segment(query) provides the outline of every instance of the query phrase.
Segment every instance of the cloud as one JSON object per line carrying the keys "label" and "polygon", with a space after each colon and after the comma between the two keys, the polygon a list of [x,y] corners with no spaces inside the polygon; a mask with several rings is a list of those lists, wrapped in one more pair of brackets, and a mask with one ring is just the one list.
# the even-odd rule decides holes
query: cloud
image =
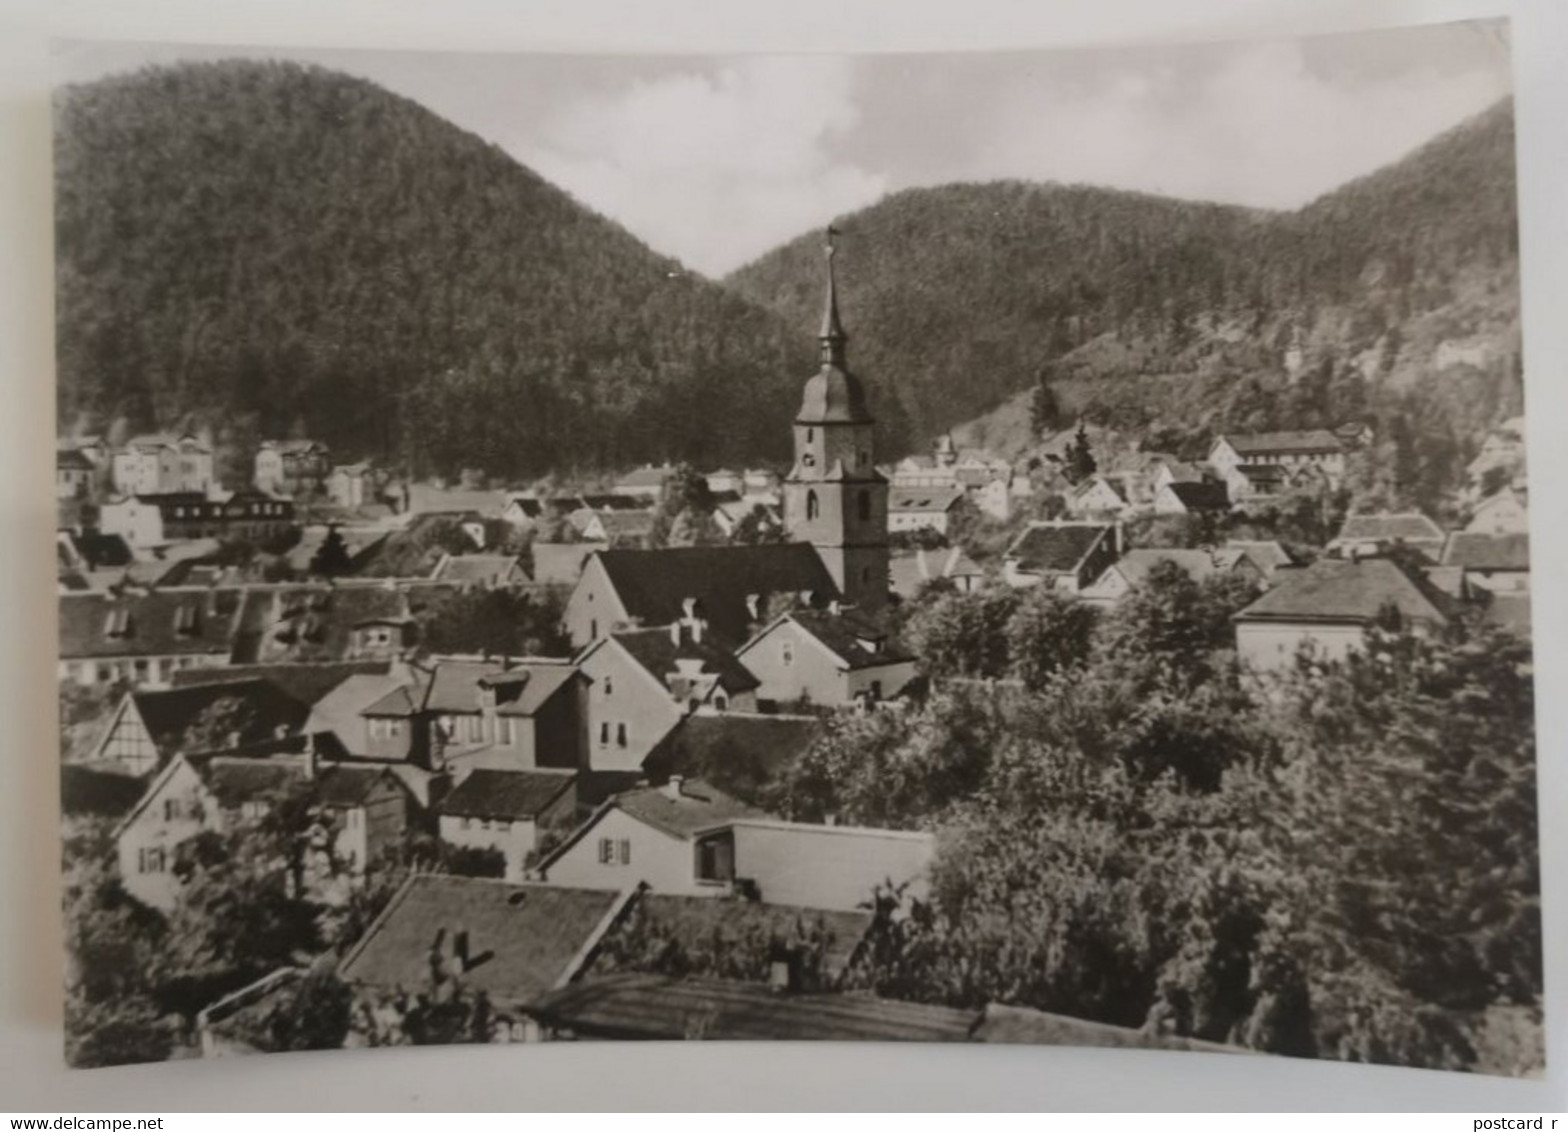
{"label": "cloud", "polygon": [[1171,195],[1279,208],[1294,207],[1393,160],[1508,93],[1507,67],[1455,69],[1410,68],[1371,78],[1325,73],[1311,66],[1300,42],[1243,45],[1184,58],[1172,51],[1160,65],[1109,64],[1092,79],[1064,85],[1035,74],[1011,85],[979,127],[967,174],[976,179],[1015,177],[1101,184]]}
{"label": "cloud", "polygon": [[833,155],[832,142],[857,126],[853,60],[841,57],[759,57],[705,67],[698,65],[574,103],[547,119],[517,156],[587,204],[617,219],[647,242],[709,274],[722,274],[839,213],[872,203],[886,190],[886,178]]}

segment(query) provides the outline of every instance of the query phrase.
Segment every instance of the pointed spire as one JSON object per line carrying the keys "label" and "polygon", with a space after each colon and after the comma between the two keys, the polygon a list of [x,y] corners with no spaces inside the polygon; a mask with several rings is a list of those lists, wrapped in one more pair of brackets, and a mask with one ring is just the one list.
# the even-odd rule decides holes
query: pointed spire
{"label": "pointed spire", "polygon": [[822,323],[819,338],[823,364],[844,367],[848,336],[844,329],[838,312],[836,292],[836,279],[834,269],[835,239],[840,233],[831,223],[826,232],[825,254],[827,269],[827,286]]}

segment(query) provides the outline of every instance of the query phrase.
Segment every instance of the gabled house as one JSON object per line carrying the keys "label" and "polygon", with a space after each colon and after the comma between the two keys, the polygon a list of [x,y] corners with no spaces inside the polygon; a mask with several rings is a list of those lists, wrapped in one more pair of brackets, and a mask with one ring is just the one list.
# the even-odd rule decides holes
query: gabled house
{"label": "gabled house", "polygon": [[646,757],[688,714],[700,708],[744,711],[755,710],[758,680],[726,646],[713,640],[700,621],[682,620],[667,627],[619,631],[594,642],[576,659],[576,666],[588,680],[588,766],[594,771],[639,772]]}
{"label": "gabled house", "polygon": [[760,812],[700,781],[673,776],[660,787],[640,787],[613,795],[539,864],[538,875],[552,885],[618,891],[646,882],[655,892],[704,896],[723,895],[729,890],[725,884],[703,882],[697,867],[693,839],[695,833],[733,818],[762,816]]}
{"label": "gabled house", "polygon": [[788,611],[770,621],[735,656],[758,679],[757,697],[764,704],[802,703],[820,707],[840,707],[895,698],[916,676],[916,658],[871,620],[853,610],[823,610],[805,609]]}
{"label": "gabled house", "polygon": [[907,488],[893,487],[889,494],[888,530],[892,532],[928,529],[944,534],[948,533],[951,513],[964,496],[963,490],[955,488]]}
{"label": "gabled house", "polygon": [[96,464],[78,448],[56,448],[55,493],[57,499],[88,499],[93,493]]}
{"label": "gabled house", "polygon": [[355,510],[375,501],[374,485],[369,463],[362,463],[335,465],[326,477],[324,488],[328,498],[335,506],[348,510]]}
{"label": "gabled house", "polygon": [[893,553],[890,562],[891,591],[902,599],[907,600],[917,595],[925,585],[939,581],[949,582],[961,593],[973,592],[984,584],[984,572],[959,546],[935,550],[917,549]]}
{"label": "gabled house", "polygon": [[1069,594],[1076,594],[1093,582],[1120,556],[1120,531],[1116,525],[1090,522],[1050,521],[1031,523],[1010,546],[1004,558],[1003,578],[1010,586],[1021,587],[1044,584]]}
{"label": "gabled house", "polygon": [[129,691],[114,709],[88,761],[95,766],[137,776],[148,774],[165,764],[178,753],[199,754],[217,751],[250,755],[287,750],[300,751],[306,739],[310,707],[266,679],[253,679],[148,691]]}
{"label": "gabled house", "polygon": [[163,538],[172,541],[212,538],[263,541],[285,533],[294,526],[295,508],[292,500],[252,490],[225,494],[213,492],[170,492],[158,494],[141,493],[137,497],[137,504],[157,508]]}
{"label": "gabled house", "polygon": [[1226,549],[1244,551],[1249,559],[1263,572],[1265,581],[1271,581],[1276,571],[1293,565],[1294,561],[1281,543],[1275,540],[1252,540],[1230,539],[1224,545]]}
{"label": "gabled house", "polygon": [[136,496],[124,496],[104,501],[98,508],[97,528],[101,534],[120,537],[132,547],[144,550],[162,546],[166,541],[163,523],[163,510],[153,502]]}
{"label": "gabled house", "polygon": [[157,775],[142,798],[115,830],[120,877],[127,890],[141,902],[168,911],[177,902],[182,883],[175,869],[181,845],[202,832],[230,832],[265,818],[282,798],[298,792],[308,799],[312,827],[302,832],[308,849],[300,882],[321,900],[341,900],[363,877],[370,860],[402,839],[409,820],[409,797],[400,782],[385,769],[332,764],[319,767],[312,751],[299,757],[252,757],[176,755]]}
{"label": "gabled house", "polygon": [[406,589],[381,583],[342,582],[309,584],[261,585],[246,587],[233,650],[233,662],[239,664],[313,663],[393,659],[414,643],[415,626]]}
{"label": "gabled house", "polygon": [[1466,531],[1450,533],[1441,552],[1442,566],[1463,568],[1465,586],[1486,590],[1492,594],[1527,593],[1530,589],[1530,536],[1526,533],[1496,535]]}
{"label": "gabled house", "polygon": [[237,631],[243,591],[201,588],[126,590],[118,592],[74,592],[59,595],[59,681],[89,687],[124,681],[137,688],[167,685],[176,669],[229,664]]}
{"label": "gabled house", "polygon": [[1383,557],[1358,560],[1322,559],[1308,567],[1276,572],[1274,588],[1234,616],[1239,660],[1256,671],[1280,670],[1292,666],[1301,647],[1310,645],[1319,659],[1337,661],[1363,646],[1368,629],[1394,614],[1414,633],[1433,633],[1447,624],[1455,612],[1455,602],[1416,572]]}
{"label": "gabled house", "polygon": [[1128,551],[1079,595],[1083,600],[1102,605],[1114,605],[1145,584],[1150,573],[1160,562],[1171,562],[1196,581],[1202,582],[1212,577],[1231,575],[1248,579],[1261,585],[1264,580],[1264,572],[1243,550],[1228,548],[1198,549],[1153,548],[1135,548]]}
{"label": "gabled house", "polygon": [[505,554],[470,554],[458,555],[444,554],[432,572],[431,580],[464,589],[493,589],[524,585],[530,581],[517,556]]}
{"label": "gabled house", "polygon": [[575,772],[563,770],[516,771],[475,769],[439,803],[439,830],[441,841],[458,848],[500,851],[505,860],[505,880],[523,880],[545,831],[569,826],[575,812]]}
{"label": "gabled house", "polygon": [[780,821],[763,817],[736,817],[694,832],[696,883],[724,894],[739,894],[768,903],[848,911],[871,907],[877,888],[905,886],[916,899],[927,896],[927,873],[935,855],[936,841],[931,833]]}
{"label": "gabled house", "polygon": [[594,554],[609,549],[607,543],[580,542],[556,543],[534,541],[531,546],[534,580],[536,585],[569,588],[575,587],[581,579],[588,562]]}
{"label": "gabled house", "polygon": [[1326,547],[1327,553],[1341,557],[1363,557],[1381,555],[1400,547],[1419,552],[1427,561],[1435,563],[1442,553],[1447,534],[1435,521],[1419,511],[1391,514],[1387,512],[1348,516],[1336,536]]}
{"label": "gabled house", "polygon": [[210,447],[193,435],[159,434],[144,434],[132,438],[109,456],[113,491],[121,495],[156,495],[166,493],[186,493],[205,494],[218,488],[213,472],[213,454]]}
{"label": "gabled house", "polygon": [[1174,481],[1163,484],[1156,489],[1153,501],[1153,509],[1156,514],[1176,515],[1218,514],[1230,510],[1229,494],[1224,481]]}
{"label": "gabled house", "polygon": [[663,499],[669,481],[674,473],[674,468],[667,463],[661,466],[646,465],[623,476],[613,485],[612,492],[619,495],[642,497],[655,502]]}
{"label": "gabled house", "polygon": [[1236,468],[1267,466],[1293,471],[1303,467],[1312,466],[1322,471],[1331,485],[1337,487],[1345,472],[1345,446],[1338,436],[1329,430],[1318,429],[1247,434],[1223,434],[1215,439],[1208,454],[1208,463],[1227,480]]}
{"label": "gabled house", "polygon": [[1088,478],[1076,485],[1066,496],[1066,505],[1069,513],[1077,517],[1090,517],[1113,518],[1123,516],[1129,509],[1128,500],[1108,478],[1096,475]]}
{"label": "gabled house", "polygon": [[307,439],[263,440],[254,459],[253,485],[261,492],[292,497],[320,495],[324,491],[332,470],[329,450],[325,444]]}
{"label": "gabled house", "polygon": [[1291,487],[1293,470],[1277,464],[1243,464],[1227,467],[1221,474],[1232,508],[1261,507],[1277,502]]}
{"label": "gabled house", "polygon": [[816,549],[806,542],[773,545],[690,547],[655,550],[612,549],[592,554],[567,605],[564,621],[574,647],[580,648],[607,634],[625,628],[665,626],[690,616],[690,604],[720,638],[733,644],[745,640],[760,621],[770,596],[811,594],[823,602],[837,596],[837,590]]}
{"label": "gabled house", "polygon": [[1513,486],[1506,486],[1477,504],[1465,529],[1469,532],[1493,535],[1528,534],[1529,529],[1527,497],[1525,492]]}

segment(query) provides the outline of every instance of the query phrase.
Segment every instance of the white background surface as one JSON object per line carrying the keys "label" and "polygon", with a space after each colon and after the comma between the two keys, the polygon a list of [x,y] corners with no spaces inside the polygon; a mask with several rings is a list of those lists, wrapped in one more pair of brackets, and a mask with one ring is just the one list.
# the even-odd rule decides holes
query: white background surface
{"label": "white background surface", "polygon": [[[1567,790],[1568,672],[1563,643],[1568,622],[1568,542],[1562,535],[1568,448],[1560,436],[1568,386],[1568,2],[1551,0],[803,0],[489,0],[206,0],[0,1],[0,783],[0,1111],[157,1113],[183,1110],[369,1108],[482,1109],[596,1107],[854,1107],[1386,1109],[1535,1113],[1568,1107],[1568,842],[1559,823]],[[55,37],[449,50],[626,52],[976,50],[1301,34],[1504,14],[1513,17],[1519,147],[1526,373],[1535,528],[1536,615],[1550,1062],[1545,1081],[1518,1082],[1417,1071],[1264,1058],[1050,1048],[782,1045],[575,1045],[307,1054],[69,1072],[61,1061],[54,668],[55,640],[50,458],[53,432],[48,40]]]}

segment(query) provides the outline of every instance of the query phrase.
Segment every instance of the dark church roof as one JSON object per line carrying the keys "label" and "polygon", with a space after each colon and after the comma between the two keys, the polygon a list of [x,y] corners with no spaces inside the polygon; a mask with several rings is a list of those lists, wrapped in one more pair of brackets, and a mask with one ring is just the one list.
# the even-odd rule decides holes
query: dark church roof
{"label": "dark church roof", "polygon": [[845,369],[833,364],[824,364],[821,370],[806,383],[801,406],[796,419],[796,424],[871,424],[871,420],[862,383]]}

